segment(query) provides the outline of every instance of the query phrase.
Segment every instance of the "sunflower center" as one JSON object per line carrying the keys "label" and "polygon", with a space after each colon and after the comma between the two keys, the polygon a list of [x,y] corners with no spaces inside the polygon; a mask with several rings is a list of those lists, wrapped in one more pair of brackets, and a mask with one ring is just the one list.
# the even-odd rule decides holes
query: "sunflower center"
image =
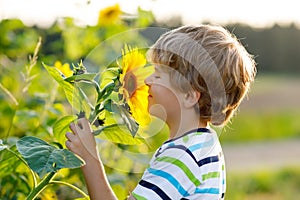
{"label": "sunflower center", "polygon": [[108,17],[115,16],[113,15],[117,12],[116,11],[112,9],[113,10],[106,11],[108,12],[104,14]]}
{"label": "sunflower center", "polygon": [[132,96],[135,92],[137,88],[137,79],[135,75],[131,72],[127,72],[124,78],[124,83],[125,81],[124,87],[127,91],[129,95],[129,98],[132,97]]}

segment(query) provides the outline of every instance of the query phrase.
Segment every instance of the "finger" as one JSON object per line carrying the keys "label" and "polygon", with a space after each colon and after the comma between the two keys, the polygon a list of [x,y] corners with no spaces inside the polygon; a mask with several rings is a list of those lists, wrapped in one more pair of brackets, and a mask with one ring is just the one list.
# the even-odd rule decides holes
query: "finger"
{"label": "finger", "polygon": [[80,118],[77,123],[79,124],[77,125],[83,128],[81,129],[91,132],[91,128],[89,122],[86,118]]}
{"label": "finger", "polygon": [[68,131],[65,135],[68,140],[71,141],[74,139],[75,135],[73,133],[69,132]]}
{"label": "finger", "polygon": [[68,139],[65,143],[66,147],[70,150],[72,149],[72,144]]}
{"label": "finger", "polygon": [[75,135],[78,134],[78,130],[80,133],[81,128],[80,130],[80,126],[79,128],[75,123],[70,123],[69,127],[71,130]]}

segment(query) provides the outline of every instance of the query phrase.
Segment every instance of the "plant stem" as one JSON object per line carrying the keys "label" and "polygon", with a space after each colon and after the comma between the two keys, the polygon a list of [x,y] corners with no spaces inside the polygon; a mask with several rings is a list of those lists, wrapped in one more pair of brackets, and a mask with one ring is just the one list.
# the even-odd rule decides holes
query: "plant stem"
{"label": "plant stem", "polygon": [[48,184],[62,184],[67,186],[73,189],[79,193],[83,196],[85,197],[83,198],[88,198],[89,196],[83,191],[77,187],[69,183],[61,181],[52,181]]}
{"label": "plant stem", "polygon": [[99,97],[100,92],[101,94],[101,89],[98,83],[94,80],[92,80],[92,82],[95,87],[96,91]]}
{"label": "plant stem", "polygon": [[94,136],[95,135],[99,135],[103,130],[107,128],[111,128],[117,126],[119,126],[119,124],[110,124],[112,125],[102,126],[98,129],[92,132]]}
{"label": "plant stem", "polygon": [[26,200],[34,200],[45,188],[50,182],[52,178],[53,178],[56,173],[57,172],[51,172],[37,185],[38,186],[34,188],[27,197]]}
{"label": "plant stem", "polygon": [[16,117],[17,108],[15,109],[14,109],[10,119],[9,127],[7,131],[6,135],[4,139],[6,140],[9,136],[13,126],[13,122],[15,117]]}
{"label": "plant stem", "polygon": [[97,111],[97,113],[90,116],[91,122],[90,120],[90,124],[93,124],[98,118],[98,117],[104,109],[102,106],[101,110],[97,105],[95,111],[96,113]]}
{"label": "plant stem", "polygon": [[16,107],[19,105],[18,101],[16,99],[8,89],[6,88],[0,83],[0,89],[2,89],[6,95],[10,98]]}

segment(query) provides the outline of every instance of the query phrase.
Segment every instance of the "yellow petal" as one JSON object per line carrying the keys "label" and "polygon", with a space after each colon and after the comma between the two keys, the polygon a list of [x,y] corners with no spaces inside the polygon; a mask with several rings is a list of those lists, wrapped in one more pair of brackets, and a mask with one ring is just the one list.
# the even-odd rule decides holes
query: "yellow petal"
{"label": "yellow petal", "polygon": [[56,61],[54,64],[54,68],[55,66],[58,70],[59,69],[62,67],[62,63],[60,61]]}
{"label": "yellow petal", "polygon": [[153,73],[154,69],[152,66],[145,67],[146,63],[146,59],[144,54],[140,52],[137,48],[132,48],[126,45],[122,53],[122,73],[120,76],[120,80],[122,84],[120,91],[124,96],[124,98],[127,102],[130,108],[133,118],[141,125],[147,125],[150,121],[150,116],[148,112],[148,86],[145,85],[144,81],[146,77]]}
{"label": "yellow petal", "polygon": [[54,65],[54,67],[56,67],[65,77],[69,77],[73,75],[73,71],[71,69],[69,64],[67,63],[66,63],[62,65],[62,63],[60,61],[56,61]]}
{"label": "yellow petal", "polygon": [[115,23],[120,19],[120,16],[122,12],[120,7],[119,4],[115,4],[115,5],[107,7],[99,11],[98,22],[99,25],[107,25]]}
{"label": "yellow petal", "polygon": [[142,86],[146,84],[144,82],[147,77],[151,75],[154,71],[154,67],[152,66],[146,66],[148,67],[144,67],[136,68],[138,69],[134,70],[133,74],[137,77],[137,88],[141,87]]}
{"label": "yellow petal", "polygon": [[130,99],[128,102],[128,104],[131,110],[133,116],[137,122],[141,125],[147,125],[150,121],[150,116],[148,112],[148,86],[144,85],[145,86],[140,87]]}
{"label": "yellow petal", "polygon": [[125,49],[122,53],[122,65],[123,73],[125,73],[129,71],[139,67],[143,67],[146,63],[146,59],[144,55],[140,52],[139,52],[137,48],[133,48],[133,49],[126,45],[124,49]]}
{"label": "yellow petal", "polygon": [[71,69],[69,64],[68,63],[64,63],[66,64],[63,64],[62,69],[62,73],[66,76],[64,77],[69,77],[73,75],[73,71]]}

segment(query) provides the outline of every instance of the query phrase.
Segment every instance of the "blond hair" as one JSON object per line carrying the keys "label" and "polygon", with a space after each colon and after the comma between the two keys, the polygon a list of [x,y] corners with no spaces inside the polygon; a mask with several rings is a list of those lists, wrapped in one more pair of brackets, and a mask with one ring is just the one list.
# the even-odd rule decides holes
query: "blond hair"
{"label": "blond hair", "polygon": [[200,25],[196,26],[184,26],[164,33],[150,49],[147,55],[150,62],[168,66],[180,73],[170,73],[171,79],[171,83],[184,93],[192,89],[200,92],[201,96],[198,102],[197,109],[200,113],[200,119],[217,126],[224,125],[228,122],[246,94],[249,88],[250,83],[253,81],[256,74],[256,68],[254,59],[246,50],[236,37],[220,26],[206,25]]}

